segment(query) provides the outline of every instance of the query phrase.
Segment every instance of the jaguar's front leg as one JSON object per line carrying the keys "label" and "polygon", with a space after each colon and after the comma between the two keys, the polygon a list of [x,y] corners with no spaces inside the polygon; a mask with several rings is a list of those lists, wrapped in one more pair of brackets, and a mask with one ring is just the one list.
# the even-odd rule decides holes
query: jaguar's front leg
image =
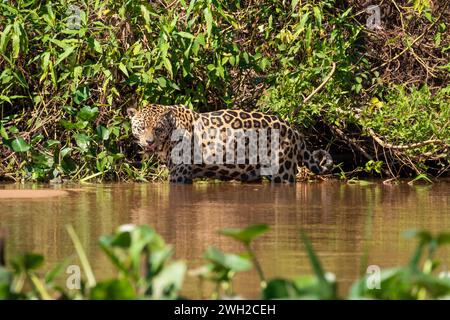
{"label": "jaguar's front leg", "polygon": [[176,165],[170,168],[169,171],[169,179],[170,183],[192,183],[192,165],[184,164],[179,164],[181,165]]}

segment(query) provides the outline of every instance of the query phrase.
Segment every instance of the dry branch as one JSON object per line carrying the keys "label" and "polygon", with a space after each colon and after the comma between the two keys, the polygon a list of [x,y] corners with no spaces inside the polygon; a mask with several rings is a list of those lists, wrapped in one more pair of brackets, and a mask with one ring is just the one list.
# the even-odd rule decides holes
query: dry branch
{"label": "dry branch", "polygon": [[376,134],[371,128],[367,128],[368,132],[375,141],[384,148],[386,148],[398,150],[407,150],[416,148],[431,144],[444,146],[447,150],[450,146],[442,140],[438,139],[432,139],[421,142],[409,144],[399,145],[395,145],[384,141],[379,137]]}

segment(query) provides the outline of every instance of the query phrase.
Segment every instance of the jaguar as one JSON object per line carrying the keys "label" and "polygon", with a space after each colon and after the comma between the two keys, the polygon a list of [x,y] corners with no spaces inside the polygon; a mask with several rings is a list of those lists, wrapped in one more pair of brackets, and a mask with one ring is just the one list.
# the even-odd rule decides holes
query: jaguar
{"label": "jaguar", "polygon": [[286,121],[274,115],[270,115],[262,112],[227,109],[203,113],[196,112],[182,105],[168,105],[150,104],[140,109],[128,108],[127,113],[131,121],[132,134],[145,152],[156,155],[161,162],[165,163],[169,170],[169,181],[173,183],[191,183],[194,178],[212,178],[224,180],[238,180],[246,182],[258,181],[265,177],[275,183],[295,183],[299,165],[304,165],[315,174],[329,173],[333,166],[332,156],[326,151],[319,149],[312,152],[307,149],[303,135]]}

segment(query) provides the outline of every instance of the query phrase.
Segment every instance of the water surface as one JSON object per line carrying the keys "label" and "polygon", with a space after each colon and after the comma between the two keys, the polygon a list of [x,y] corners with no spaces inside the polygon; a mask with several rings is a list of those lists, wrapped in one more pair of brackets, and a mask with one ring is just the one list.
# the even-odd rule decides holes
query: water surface
{"label": "water surface", "polygon": [[[339,281],[342,295],[359,274],[363,266],[361,258],[367,248],[369,254],[367,262],[385,268],[406,263],[416,243],[401,236],[402,231],[410,229],[427,229],[434,232],[450,230],[450,182],[443,182],[427,186],[411,186],[404,184],[391,186],[375,183],[366,186],[332,182],[318,183],[300,183],[294,186],[273,186],[266,184],[221,183],[217,184],[197,183],[193,185],[145,184],[76,185],[68,186],[30,185],[0,185],[0,196],[3,189],[12,190],[41,190],[48,189],[65,191],[56,196],[46,197],[0,197],[0,227],[8,230],[7,255],[11,257],[20,252],[29,251],[45,254],[48,266],[74,255],[75,251],[65,229],[65,225],[72,224],[82,241],[99,279],[113,275],[112,268],[97,245],[97,240],[101,235],[113,232],[119,225],[127,223],[152,225],[169,243],[174,245],[175,257],[185,260],[191,269],[203,264],[202,255],[208,246],[215,246],[227,252],[239,252],[244,249],[232,240],[217,234],[218,230],[227,227],[243,227],[257,223],[265,223],[271,226],[271,231],[255,242],[256,252],[268,277],[290,277],[312,273],[303,247],[299,240],[298,232],[301,228],[308,234],[326,269],[334,273]],[[257,297],[258,279],[255,272],[251,271],[238,276],[236,280],[236,291],[246,297]],[[190,297],[200,297],[196,278],[187,277],[184,294]],[[444,260],[443,268],[450,264],[449,250],[442,250],[437,253]]]}

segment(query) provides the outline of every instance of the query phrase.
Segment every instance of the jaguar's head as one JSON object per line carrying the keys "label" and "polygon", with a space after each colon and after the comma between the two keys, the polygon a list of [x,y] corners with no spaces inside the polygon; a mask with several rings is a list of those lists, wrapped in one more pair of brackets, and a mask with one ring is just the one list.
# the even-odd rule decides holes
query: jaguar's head
{"label": "jaguar's head", "polygon": [[166,143],[170,141],[171,135],[174,128],[174,121],[171,109],[165,106],[159,105],[149,105],[139,110],[132,108],[127,108],[127,113],[131,120],[132,132],[138,143],[145,151],[152,153],[162,151]]}

